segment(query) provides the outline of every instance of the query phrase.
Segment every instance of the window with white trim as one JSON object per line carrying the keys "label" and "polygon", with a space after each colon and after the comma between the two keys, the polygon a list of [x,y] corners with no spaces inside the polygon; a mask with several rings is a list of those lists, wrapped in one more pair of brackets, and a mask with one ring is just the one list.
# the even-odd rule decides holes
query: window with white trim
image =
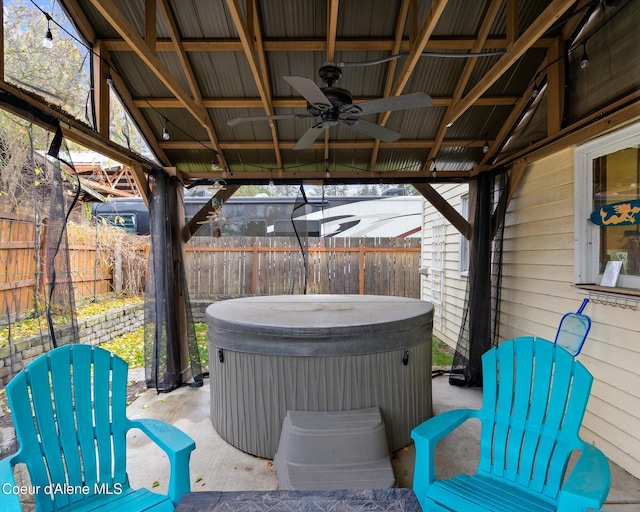
{"label": "window with white trim", "polygon": [[441,332],[443,331],[443,315],[445,267],[445,254],[446,226],[444,218],[440,214],[432,221],[432,256],[430,273],[431,291],[431,301],[434,307],[434,327]]}
{"label": "window with white trim", "polygon": [[[640,201],[640,123],[604,136],[578,147],[575,151],[575,250],[575,284],[600,284],[608,261],[622,261],[622,266],[617,283],[617,287],[640,288]],[[597,223],[589,220],[593,212]]]}

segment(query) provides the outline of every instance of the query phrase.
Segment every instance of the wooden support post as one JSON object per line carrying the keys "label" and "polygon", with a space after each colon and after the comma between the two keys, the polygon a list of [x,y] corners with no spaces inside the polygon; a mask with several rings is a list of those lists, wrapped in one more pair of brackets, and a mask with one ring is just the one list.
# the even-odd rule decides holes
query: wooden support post
{"label": "wooden support post", "polygon": [[254,242],[252,250],[253,261],[252,262],[252,271],[251,292],[254,296],[258,294],[258,289],[259,257],[258,243]]}
{"label": "wooden support post", "polygon": [[360,243],[359,246],[359,266],[358,264],[359,272],[359,294],[365,294],[365,275],[364,277],[365,269],[365,248],[364,244]]}
{"label": "wooden support post", "polygon": [[105,139],[109,139],[110,119],[110,90],[107,80],[109,72],[109,66],[105,56],[102,56],[108,52],[100,40],[94,45],[92,56],[94,64],[94,97],[96,113],[96,127],[99,134]]}

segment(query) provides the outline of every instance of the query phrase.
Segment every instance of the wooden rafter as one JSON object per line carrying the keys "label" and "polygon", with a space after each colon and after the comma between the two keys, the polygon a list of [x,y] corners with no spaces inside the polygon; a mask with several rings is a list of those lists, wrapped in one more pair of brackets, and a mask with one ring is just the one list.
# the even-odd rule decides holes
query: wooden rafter
{"label": "wooden rafter", "polygon": [[[483,95],[530,49],[535,47],[547,50],[544,64],[536,72],[536,76],[545,80],[547,89],[539,101],[547,101],[547,143],[571,137],[562,126],[565,42],[570,41],[585,16],[565,16],[570,8],[577,14],[591,5],[592,0],[548,0],[533,22],[520,30],[519,0],[486,1],[487,12],[478,33],[474,37],[433,38],[434,27],[442,15],[447,17],[442,26],[449,24],[449,10],[443,15],[448,0],[432,0],[426,17],[418,18],[424,11],[417,0],[402,0],[396,21],[386,20],[388,33],[395,22],[395,34],[390,37],[340,39],[338,35],[339,0],[326,0],[327,17],[325,37],[308,39],[266,38],[260,20],[259,0],[225,0],[226,13],[230,13],[240,37],[213,39],[181,39],[169,0],[142,0],[135,4],[136,16],[125,18],[116,0],[87,0],[116,30],[121,39],[98,41],[90,24],[84,16],[77,0],[63,0],[66,9],[74,18],[76,26],[83,27],[99,57],[94,62],[98,135],[74,123],[63,127],[68,136],[101,152],[103,147],[113,158],[134,164],[142,180],[150,163],[130,152],[117,150],[108,140],[108,97],[105,76],[111,65],[111,52],[133,52],[138,56],[122,58],[124,63],[143,61],[174,96],[166,98],[132,98],[124,81],[113,73],[114,85],[141,131],[164,164],[170,164],[164,151],[201,150],[211,147],[218,152],[238,151],[240,161],[242,149],[274,151],[270,165],[283,169],[280,151],[292,149],[296,141],[280,140],[274,122],[270,123],[272,141],[256,131],[254,142],[249,129],[243,132],[245,140],[235,140],[230,132],[219,128],[226,138],[217,141],[209,109],[262,108],[271,116],[279,108],[306,108],[304,98],[273,98],[266,64],[270,51],[322,52],[330,62],[339,51],[380,51],[386,54],[408,52],[401,70],[401,61],[392,61],[386,65],[387,76],[379,91],[386,97],[403,94],[422,51],[439,50],[476,52],[503,48],[507,51],[475,85],[469,82],[474,60],[469,60],[460,77],[446,94],[451,96],[434,98],[434,106],[446,108],[445,123],[459,119],[469,108],[481,105],[509,105],[511,112],[483,159],[473,171],[461,170],[437,174],[469,179],[487,169],[495,169],[499,157],[507,167],[513,155],[500,155],[500,150],[530,103],[531,86],[520,96],[487,97]],[[191,69],[189,52],[219,52],[241,51],[247,58],[260,96],[252,98],[228,98],[225,93],[240,94],[221,87],[223,97],[203,98],[196,81],[196,69]],[[309,149],[323,149],[326,161],[330,149],[367,149],[368,172],[354,171],[351,175],[367,177],[383,175],[385,180],[393,173],[365,174],[375,170],[381,148],[406,149],[410,157],[422,159],[435,157],[440,147],[482,146],[485,141],[483,133],[474,134],[478,140],[445,140],[446,127],[444,123],[439,130],[429,135],[426,126],[421,126],[420,139],[385,143],[378,140],[330,141],[326,130],[324,141],[320,138]],[[200,140],[160,140],[146,120],[150,109],[185,109],[206,129]],[[492,11],[495,17],[496,6],[504,10],[505,34],[488,37]],[[207,169],[197,169],[197,160],[203,155],[187,155],[184,160],[195,170],[187,176],[212,176]],[[269,173],[243,171],[229,179],[256,179]],[[536,143],[516,152],[523,159],[541,145]],[[562,20],[563,32],[558,38],[542,36],[553,26],[556,33],[560,25]],[[347,169],[331,174],[331,179],[351,179]],[[416,175],[423,181],[439,181],[436,177],[417,171]],[[390,112],[380,114],[379,124],[385,125],[390,117]],[[277,178],[293,181],[294,173],[280,173]],[[171,52],[170,60],[158,60],[158,52]],[[167,37],[158,39],[156,29],[158,21]],[[317,178],[315,172],[294,174]],[[354,98],[354,103],[376,99],[372,98]],[[406,180],[409,175],[401,173],[394,175]],[[173,67],[162,62],[179,62]],[[522,11],[523,19],[532,13]]]}
{"label": "wooden rafter", "polygon": [[[335,58],[337,32],[337,28],[339,5],[339,0],[327,0],[327,27],[326,31],[327,35],[325,61],[328,62],[333,62]],[[325,127],[324,132],[324,156],[325,168],[328,172],[329,150],[329,131],[328,127]]]}
{"label": "wooden rafter", "polygon": [[[272,103],[268,77],[266,67],[266,60],[263,53],[259,60],[264,63],[262,68],[256,58],[252,42],[248,29],[247,22],[244,18],[238,0],[227,0],[227,6],[229,10],[242,44],[242,49],[248,62],[252,74],[260,95],[266,115],[274,115],[274,111]],[[282,159],[279,148],[276,124],[272,121],[269,123],[273,141],[273,147],[275,154],[277,167],[282,169]],[[257,9],[253,9],[253,17],[252,23],[254,35],[260,32],[257,16]]]}
{"label": "wooden rafter", "polygon": [[[488,37],[489,33],[502,4],[502,0],[492,0],[485,14],[483,21],[479,30],[476,42],[472,48],[472,53],[478,52],[484,45]],[[477,60],[476,58],[469,58],[466,62],[460,77],[458,78],[453,97],[453,105],[455,105],[460,101],[470,79]],[[440,126],[435,138],[436,142],[430,151],[429,156],[423,167],[426,169],[430,168],[432,162],[434,162],[446,133],[448,127],[446,121],[449,117],[450,105],[444,117],[445,121]]]}
{"label": "wooden rafter", "polygon": [[[413,6],[415,11],[415,2],[412,0],[403,0],[401,5],[396,24],[394,48],[393,46],[392,52],[393,56],[400,52],[404,30],[409,14],[410,6]],[[393,59],[389,64],[384,86],[383,97],[387,97],[391,94],[391,90],[393,85],[393,81],[397,67],[397,60]],[[375,170],[378,154],[380,147],[380,139],[375,139],[370,159],[369,170]],[[413,15],[412,20],[416,17]]]}
{"label": "wooden rafter", "polygon": [[139,108],[135,105],[128,88],[120,76],[116,73],[112,73],[113,88],[117,91],[119,97],[138,128],[147,142],[153,152],[163,166],[169,165],[169,160],[163,149],[159,145],[156,135]]}
{"label": "wooden rafter", "polygon": [[[99,60],[99,64],[93,67],[100,68],[100,83],[95,84],[97,102],[104,102],[107,90],[103,85],[106,81],[106,73],[105,64],[110,66],[111,61],[108,46],[104,41],[98,39],[93,28],[76,0],[64,0],[64,8],[84,38],[93,45],[94,54]],[[113,87],[152,151],[163,165],[169,165],[169,160],[164,152],[158,145],[156,136],[138,107],[134,103],[130,93],[121,77],[116,73],[111,73]],[[104,125],[108,117],[105,103],[102,103],[102,111],[98,118],[98,127],[103,127],[99,132],[103,135],[107,133],[104,129]],[[145,201],[148,199],[144,192],[148,190],[148,185],[145,181],[144,186],[139,187]]]}
{"label": "wooden rafter", "polygon": [[[449,0],[433,0],[414,43],[397,78],[391,91],[390,96],[398,96],[402,93],[428,41]],[[389,119],[390,113],[388,112],[382,114],[378,123],[384,126]]]}
{"label": "wooden rafter", "polygon": [[145,40],[149,48],[152,52],[156,52],[156,28],[157,24],[156,13],[156,0],[145,0]]}
{"label": "wooden rafter", "polygon": [[167,0],[158,0],[161,12],[168,28],[182,71],[185,76],[195,103],[204,114],[204,127],[209,138],[209,143],[203,147],[211,146],[212,150],[216,153],[219,165],[226,169],[227,165],[222,154],[216,133],[212,123],[210,117],[207,113],[202,101],[202,96],[187,55],[182,46],[181,39],[177,25],[169,4]]}
{"label": "wooden rafter", "polygon": [[[261,108],[263,105],[261,98],[228,97],[224,98],[204,98],[202,101],[204,107],[208,109]],[[147,97],[143,98],[138,98],[133,101],[133,105],[140,109],[151,108],[182,108],[180,101],[174,98],[156,98]],[[515,104],[519,98],[515,96],[484,96],[479,98],[475,105],[486,106],[511,106]],[[272,99],[272,106],[275,108],[306,108],[306,100],[299,98],[277,97]],[[450,106],[453,102],[453,97],[433,97],[433,106],[438,107],[445,107]],[[355,97],[353,100],[355,104],[376,99],[378,97]]]}
{"label": "wooden rafter", "polygon": [[[431,147],[435,144],[435,140],[417,139],[400,139],[393,142],[381,142],[380,147],[386,149],[426,149]],[[273,149],[273,143],[270,141],[231,141],[220,143],[222,150],[237,150],[241,149],[260,150],[268,150]],[[329,142],[331,149],[373,149],[375,142],[372,140],[360,140],[354,141],[332,140]],[[195,150],[202,149],[204,142],[194,141],[164,141],[160,143],[162,148],[169,150]],[[442,147],[482,147],[485,143],[484,139],[451,139],[443,142]],[[279,144],[282,149],[292,150],[297,141],[280,141]],[[323,141],[316,141],[309,147],[313,149],[321,149],[325,146]]]}
{"label": "wooden rafter", "polygon": [[606,107],[580,119],[571,125],[563,127],[559,132],[538,141],[514,153],[497,160],[486,169],[491,170],[501,167],[507,167],[517,160],[525,157],[528,162],[543,158],[572,145],[588,139],[607,131],[616,126],[621,126],[627,123],[638,122],[640,118],[640,91],[636,90],[613,102]]}
{"label": "wooden rafter", "polygon": [[[346,169],[347,170],[331,169],[330,180],[340,183],[389,183],[393,184],[400,183],[448,182],[446,181],[465,182],[470,179],[470,171],[465,169],[449,170],[435,180],[421,172],[413,171],[377,171]],[[221,173],[213,173],[209,171],[183,171],[182,176],[185,180],[208,179],[216,178],[223,179],[229,184],[267,184],[270,175],[262,171],[244,171],[240,173],[234,173],[233,177],[222,178]],[[325,170],[314,170],[306,171],[297,169],[295,175],[285,174],[277,179],[282,183],[298,184],[302,182],[312,182],[321,183],[326,182]]]}
{"label": "wooden rafter", "polygon": [[[293,39],[264,39],[264,48],[265,52],[280,51],[290,51],[292,47],[301,52],[311,52],[326,51],[327,39]],[[242,41],[238,39],[208,39],[183,39],[183,46],[186,52],[226,52],[243,51]],[[395,45],[395,38],[372,38],[370,39],[336,39],[335,46],[335,51],[392,51]],[[470,50],[476,41],[475,37],[463,38],[432,38],[426,44],[423,51],[437,51],[442,50],[465,51]],[[125,39],[105,39],[104,43],[109,51],[132,51]],[[512,42],[508,41],[506,37],[490,37],[484,49],[507,49]],[[156,39],[156,51],[170,52],[174,51],[173,44],[170,39]],[[543,38],[533,42],[533,47],[543,48],[553,44],[553,38]],[[410,39],[404,37],[400,46],[400,51],[409,51],[412,46]]]}
{"label": "wooden rafter", "polygon": [[96,127],[98,132],[108,137],[110,128],[110,92],[108,83],[108,78],[110,74],[107,57],[102,54],[107,53],[103,48],[99,41],[94,46],[93,52],[94,70],[94,95],[96,118]]}
{"label": "wooden rafter", "polygon": [[[183,238],[183,242],[187,242],[197,231],[202,226],[202,222],[206,220],[214,208],[213,203],[213,197],[212,201],[208,201],[190,220],[185,227]],[[216,199],[223,203],[231,197],[240,187],[239,185],[226,185],[225,187],[217,192],[214,197]]]}
{"label": "wooden rafter", "polygon": [[416,183],[414,186],[426,200],[440,212],[466,239],[470,240],[472,236],[472,228],[469,222],[436,191],[432,186],[427,183]]}
{"label": "wooden rafter", "polygon": [[183,105],[202,126],[206,128],[206,114],[203,108],[194,101],[181,86],[154,52],[150,48],[122,12],[116,6],[112,0],[90,0],[95,9],[103,16],[128,44],[129,46],[157,77]]}
{"label": "wooden rafter", "polygon": [[497,81],[533,44],[574,4],[576,0],[554,0],[547,7],[514,43],[508,47],[506,52],[498,61],[456,105],[452,108],[446,121],[448,125],[454,122],[475,103],[477,99]]}

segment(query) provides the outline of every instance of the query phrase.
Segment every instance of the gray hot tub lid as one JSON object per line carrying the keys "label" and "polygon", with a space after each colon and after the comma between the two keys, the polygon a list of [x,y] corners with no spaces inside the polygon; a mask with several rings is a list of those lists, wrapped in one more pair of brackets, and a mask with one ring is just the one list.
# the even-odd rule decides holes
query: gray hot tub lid
{"label": "gray hot tub lid", "polygon": [[208,307],[206,311],[210,342],[217,347],[242,352],[284,355],[330,355],[375,353],[406,348],[423,342],[431,335],[433,312],[433,306],[425,301],[400,297],[361,295],[280,295],[276,296],[253,297],[216,302]]}

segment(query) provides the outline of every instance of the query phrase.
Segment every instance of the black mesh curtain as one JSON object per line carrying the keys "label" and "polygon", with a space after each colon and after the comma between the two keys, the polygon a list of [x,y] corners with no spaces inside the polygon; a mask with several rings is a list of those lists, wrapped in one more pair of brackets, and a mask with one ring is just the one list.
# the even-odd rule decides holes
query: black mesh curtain
{"label": "black mesh curtain", "polygon": [[[47,280],[46,307],[47,322],[53,348],[65,343],[72,343],[78,340],[78,330],[75,309],[75,301],[69,254],[67,224],[69,216],[78,200],[80,189],[80,184],[71,162],[64,160],[60,153],[63,140],[62,132],[58,127],[48,153],[52,160],[51,182],[49,208],[46,237],[45,268]],[[60,162],[65,161],[74,174],[63,173]],[[59,335],[62,328],[66,331],[64,336]]]}
{"label": "black mesh curtain", "polygon": [[[49,337],[49,347],[45,341],[45,350],[64,344],[78,341],[78,331],[75,306],[75,299],[69,255],[67,222],[80,196],[80,183],[67,151],[59,121],[7,92],[0,90],[0,103],[2,107],[32,122],[28,130],[30,139],[31,151],[30,164],[34,179],[31,198],[25,197],[25,206],[32,202],[34,220],[38,234],[40,218],[44,218],[43,225],[46,234],[33,240],[38,254],[41,241],[44,245],[44,254],[43,261],[38,259],[35,280],[37,288],[34,304],[35,315],[39,315],[39,295],[42,288],[44,292],[44,300],[46,327]],[[47,153],[48,158],[37,152],[35,148],[32,127],[37,124],[55,134]],[[10,374],[13,376],[23,363],[16,361],[16,350],[11,330],[11,316],[19,311],[10,311],[7,303],[7,318],[9,322],[9,330]],[[39,167],[45,167],[45,179],[40,187],[36,182],[38,175],[35,170]],[[42,282],[40,274],[41,263],[46,279]],[[65,163],[69,171],[63,171],[61,163]],[[40,333],[41,337],[45,337],[44,328]]]}
{"label": "black mesh curtain", "polygon": [[[301,255],[303,266],[303,271],[301,287],[302,294],[307,294],[308,276],[308,224],[306,219],[306,215],[312,212],[308,211],[308,201],[303,186],[301,185],[298,192],[291,215],[291,219],[295,235],[301,251]],[[291,295],[295,293],[295,277],[292,281]]]}
{"label": "black mesh curtain", "polygon": [[151,242],[146,286],[144,339],[145,343],[145,377],[147,386],[161,392],[167,392],[183,385],[202,386],[203,379],[195,331],[188,294],[184,264],[184,252],[181,235],[184,224],[183,187],[177,178],[171,177],[162,170],[155,170],[149,174],[150,194],[149,203]]}
{"label": "black mesh curtain", "polygon": [[[489,173],[481,173],[478,177],[476,185],[476,206],[470,252],[470,260],[469,275],[462,324],[454,356],[449,380],[450,384],[462,386],[482,386],[482,355],[493,346],[497,345],[498,337],[500,295],[502,268],[502,242],[503,236],[505,187],[496,191],[496,178]],[[502,184],[506,183],[506,175],[500,175]],[[493,199],[498,196],[502,199],[496,203]]]}

